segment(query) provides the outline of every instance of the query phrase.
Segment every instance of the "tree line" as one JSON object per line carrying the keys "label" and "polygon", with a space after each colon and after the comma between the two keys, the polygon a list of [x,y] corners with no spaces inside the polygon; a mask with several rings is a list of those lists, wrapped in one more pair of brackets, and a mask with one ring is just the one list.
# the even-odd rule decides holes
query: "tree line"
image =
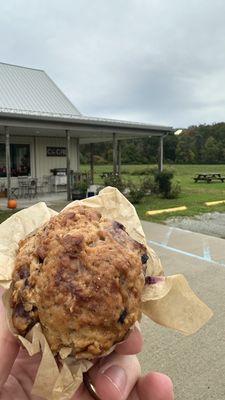
{"label": "tree line", "polygon": [[[164,158],[167,163],[185,163],[189,164],[212,163],[225,163],[225,123],[222,122],[209,125],[204,124],[196,126],[191,126],[183,131],[178,137],[170,133],[164,140]],[[155,137],[146,138],[121,141],[121,159],[122,163],[129,164],[156,163],[158,159],[159,138]],[[94,161],[98,164],[106,164],[111,163],[113,158],[112,143],[108,142],[106,143],[99,143],[94,145]],[[90,149],[89,145],[81,145],[81,162],[87,164],[90,160]]]}

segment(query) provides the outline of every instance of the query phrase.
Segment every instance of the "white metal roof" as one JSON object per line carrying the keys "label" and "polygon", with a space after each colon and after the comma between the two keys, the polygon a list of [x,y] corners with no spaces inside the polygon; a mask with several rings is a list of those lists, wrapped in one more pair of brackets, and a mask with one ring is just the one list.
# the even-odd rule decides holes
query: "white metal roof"
{"label": "white metal roof", "polygon": [[17,113],[27,115],[52,116],[68,116],[66,117],[82,116],[76,108],[55,84],[43,70],[35,69],[13,65],[2,63],[0,63],[0,112]]}
{"label": "white metal roof", "polygon": [[0,64],[0,134],[1,136],[3,126],[14,126],[14,134],[16,134],[16,127],[34,127],[38,128],[53,129],[49,124],[54,123],[54,128],[58,129],[56,124],[62,123],[59,129],[68,129],[71,131],[76,131],[78,127],[80,131],[86,131],[90,136],[90,141],[93,136],[93,129],[103,134],[115,132],[129,134],[130,137],[137,136],[137,137],[146,136],[150,134],[163,135],[167,132],[173,132],[173,128],[167,126],[105,118],[100,118],[85,116],[80,113],[48,76],[45,72],[41,70],[1,63]]}

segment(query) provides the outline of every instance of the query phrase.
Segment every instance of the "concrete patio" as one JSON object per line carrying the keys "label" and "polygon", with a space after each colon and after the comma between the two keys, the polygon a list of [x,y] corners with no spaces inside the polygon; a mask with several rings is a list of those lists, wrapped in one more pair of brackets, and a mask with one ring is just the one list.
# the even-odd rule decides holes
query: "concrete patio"
{"label": "concrete patio", "polygon": [[[42,201],[46,203],[48,207],[55,209],[56,211],[60,211],[64,206],[70,202],[66,200],[67,195],[66,192],[60,192],[56,193],[46,193],[42,195],[39,195],[33,198],[22,198],[17,200],[17,208],[20,209],[26,208],[37,203]],[[0,210],[8,210],[7,205],[7,198],[1,198],[0,201]]]}
{"label": "concrete patio", "polygon": [[225,400],[225,331],[224,327],[225,313],[224,299],[225,277],[225,263],[224,240],[217,238],[149,222],[143,221],[143,227],[150,245],[158,254],[164,267],[166,275],[183,273],[196,293],[214,312],[213,318],[195,335],[186,337],[176,332],[159,326],[144,317],[141,325],[145,340],[144,348],[139,357],[143,371],[156,370],[166,373],[172,378],[175,386],[175,400]]}

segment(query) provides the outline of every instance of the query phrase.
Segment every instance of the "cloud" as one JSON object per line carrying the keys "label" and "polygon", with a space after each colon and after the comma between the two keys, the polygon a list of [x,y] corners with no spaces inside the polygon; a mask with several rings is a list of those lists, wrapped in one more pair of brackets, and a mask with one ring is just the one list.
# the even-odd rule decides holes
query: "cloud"
{"label": "cloud", "polygon": [[34,67],[43,68],[53,79],[74,103],[79,110],[86,115],[111,117],[178,126],[187,126],[196,123],[206,123],[224,120],[225,100],[224,88],[225,82],[225,27],[224,23],[225,5],[224,0],[147,0],[117,0],[113,2],[84,0],[32,0],[12,0],[1,5],[0,22],[0,34],[2,39],[0,45],[1,61]]}

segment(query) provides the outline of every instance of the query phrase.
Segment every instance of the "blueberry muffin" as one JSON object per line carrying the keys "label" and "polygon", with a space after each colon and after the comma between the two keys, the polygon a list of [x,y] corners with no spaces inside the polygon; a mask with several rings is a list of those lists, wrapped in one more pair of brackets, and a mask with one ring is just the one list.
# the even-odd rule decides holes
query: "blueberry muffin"
{"label": "blueberry muffin", "polygon": [[25,336],[32,326],[39,322],[52,351],[55,355],[63,348],[69,348],[72,355],[79,359],[90,359],[104,354],[115,344],[123,340],[129,329],[141,317],[141,295],[144,284],[144,275],[148,258],[146,247],[132,239],[127,233],[123,225],[115,221],[103,218],[101,214],[92,208],[83,206],[74,206],[51,218],[49,222],[20,242],[15,264],[11,289],[11,303],[13,325],[19,334]]}

